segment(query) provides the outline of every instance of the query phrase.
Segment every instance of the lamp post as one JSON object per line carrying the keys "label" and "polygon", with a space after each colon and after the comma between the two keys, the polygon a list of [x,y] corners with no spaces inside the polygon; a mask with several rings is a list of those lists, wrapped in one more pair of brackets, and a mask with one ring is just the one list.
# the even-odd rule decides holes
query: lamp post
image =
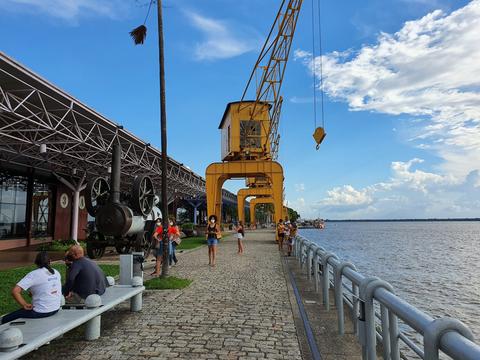
{"label": "lamp post", "polygon": [[[165,76],[164,65],[164,47],[163,30],[162,7],[162,0],[156,0],[157,7],[158,40],[159,62],[160,96],[160,106],[161,114],[160,118],[161,132],[161,196],[163,224],[162,243],[163,241],[163,260],[161,278],[168,276],[168,269],[169,265],[168,261],[169,257],[168,236],[168,210],[167,187],[167,139],[166,116]],[[135,29],[130,33],[136,44],[143,44],[147,30],[145,26],[146,19],[148,18],[148,12],[144,24]],[[150,1],[149,12],[153,1],[153,0]]]}

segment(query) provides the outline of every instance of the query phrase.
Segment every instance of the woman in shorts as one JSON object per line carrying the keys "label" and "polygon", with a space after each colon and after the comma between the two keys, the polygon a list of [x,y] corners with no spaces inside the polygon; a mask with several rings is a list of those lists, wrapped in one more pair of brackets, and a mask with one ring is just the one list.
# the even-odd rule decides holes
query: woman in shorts
{"label": "woman in shorts", "polygon": [[210,215],[206,231],[206,236],[208,248],[209,265],[213,267],[215,266],[217,246],[218,244],[218,240],[221,236],[221,232],[218,224],[217,223],[217,219],[216,215]]}
{"label": "woman in shorts", "polygon": [[242,255],[244,251],[243,240],[245,235],[244,234],[244,227],[242,221],[239,221],[239,223],[236,229],[237,233],[238,252],[238,254]]}

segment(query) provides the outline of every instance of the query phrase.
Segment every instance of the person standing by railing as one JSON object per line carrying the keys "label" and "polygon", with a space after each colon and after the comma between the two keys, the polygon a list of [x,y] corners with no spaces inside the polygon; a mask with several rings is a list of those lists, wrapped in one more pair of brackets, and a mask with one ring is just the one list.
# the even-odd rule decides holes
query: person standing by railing
{"label": "person standing by railing", "polygon": [[283,246],[285,231],[285,226],[283,222],[283,219],[280,219],[278,224],[277,225],[277,229],[278,241],[279,251],[281,251],[283,250]]}
{"label": "person standing by railing", "polygon": [[291,252],[292,253],[296,235],[297,235],[297,226],[295,222],[294,222],[290,224],[290,233],[289,237],[287,241],[287,248],[288,256],[291,256]]}

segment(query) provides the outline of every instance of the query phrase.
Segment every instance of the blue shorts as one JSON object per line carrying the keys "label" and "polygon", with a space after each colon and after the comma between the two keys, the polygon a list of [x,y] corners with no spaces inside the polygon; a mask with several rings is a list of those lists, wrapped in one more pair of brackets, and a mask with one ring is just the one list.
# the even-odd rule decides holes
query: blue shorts
{"label": "blue shorts", "polygon": [[[154,253],[155,257],[162,257],[163,255],[163,251],[164,245],[162,240],[159,245],[159,248],[156,248]],[[172,243],[173,242],[169,241],[169,254],[171,255],[173,251]]]}
{"label": "blue shorts", "polygon": [[208,246],[211,246],[218,245],[218,239],[214,238],[208,238],[207,241]]}

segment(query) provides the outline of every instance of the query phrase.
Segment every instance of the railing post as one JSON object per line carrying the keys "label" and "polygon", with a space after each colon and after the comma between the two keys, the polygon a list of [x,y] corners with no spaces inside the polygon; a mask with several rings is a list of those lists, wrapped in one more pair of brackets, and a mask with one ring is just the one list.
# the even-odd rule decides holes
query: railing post
{"label": "railing post", "polygon": [[312,276],[312,267],[313,249],[314,245],[313,244],[309,244],[309,245],[307,248],[307,276],[308,280],[311,280]]}
{"label": "railing post", "polygon": [[335,267],[334,272],[334,279],[335,301],[337,311],[338,331],[340,335],[344,335],[344,318],[343,285],[343,270],[348,267],[355,271],[356,271],[356,267],[352,263],[346,262],[341,262]]}
{"label": "railing post", "polygon": [[399,339],[398,324],[398,320],[396,315],[391,311],[389,311],[389,318],[390,338],[391,360],[400,360]]}
{"label": "railing post", "polygon": [[315,292],[318,293],[319,289],[319,258],[321,255],[323,251],[320,247],[316,249],[314,255],[314,266],[315,286]]}
{"label": "railing post", "polygon": [[459,333],[469,340],[473,341],[473,335],[471,331],[467,326],[457,319],[447,317],[433,320],[424,331],[424,360],[439,360],[439,347],[442,336],[446,333],[450,331],[454,331]]}
{"label": "railing post", "polygon": [[352,308],[352,317],[354,328],[354,332],[358,337],[358,325],[357,318],[359,315],[359,301],[358,297],[359,295],[358,286],[354,283],[352,282],[353,305]]}
{"label": "railing post", "polygon": [[376,339],[375,316],[375,311],[373,301],[375,291],[379,288],[383,288],[393,293],[393,287],[388,283],[376,277],[365,278],[360,285],[360,295],[365,303],[365,324],[366,346],[367,360],[376,360]]}
{"label": "railing post", "polygon": [[322,292],[323,302],[325,306],[327,311],[331,310],[330,309],[329,298],[329,289],[330,285],[329,281],[329,277],[328,260],[332,257],[338,259],[336,255],[332,253],[328,252],[323,254],[321,258],[322,268],[323,268],[322,273]]}
{"label": "railing post", "polygon": [[391,347],[390,337],[389,312],[388,308],[386,308],[382,303],[380,306],[381,315],[382,331],[382,339],[383,347],[382,345],[383,355],[383,360],[391,360],[391,356],[390,345]]}

